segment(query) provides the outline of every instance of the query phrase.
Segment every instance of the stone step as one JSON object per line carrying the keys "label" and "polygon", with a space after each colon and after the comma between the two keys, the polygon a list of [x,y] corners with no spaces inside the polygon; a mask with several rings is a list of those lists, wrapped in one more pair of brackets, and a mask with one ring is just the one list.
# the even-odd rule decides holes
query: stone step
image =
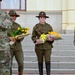
{"label": "stone step", "polygon": [[[57,56],[55,55],[60,56],[75,56],[75,50],[52,50],[52,55],[54,55]],[[31,50],[25,50],[23,51],[24,55],[29,56],[33,56],[34,55],[35,56],[36,55],[35,51]]]}
{"label": "stone step", "polygon": [[[58,62],[56,61],[61,62],[75,62],[75,56],[51,56],[51,61],[54,62]],[[25,61],[31,62],[29,61],[33,62],[36,62],[37,60],[36,56],[25,56],[24,58],[24,62]],[[15,60],[14,58],[13,60]]]}
{"label": "stone step", "polygon": [[75,50],[52,50],[52,55],[59,56],[75,56]]}
{"label": "stone step", "polygon": [[62,40],[57,40],[53,42],[53,45],[64,45],[62,44],[67,45],[73,45],[73,39],[69,40],[64,39]]}
{"label": "stone step", "polygon": [[[53,75],[67,75],[65,74],[61,74],[63,73],[59,74],[50,74]],[[38,74],[22,74],[25,75],[40,75]],[[75,74],[66,74],[69,75],[75,75]],[[14,75],[18,75],[16,74],[11,74]],[[47,74],[42,74],[45,75]]]}
{"label": "stone step", "polygon": [[[22,74],[25,75],[40,75],[38,74]],[[50,74],[53,75],[67,75],[65,74]],[[75,75],[75,74],[66,74],[69,75]],[[18,75],[16,74],[11,74],[14,75]],[[45,74],[44,74],[42,75],[47,75]]]}
{"label": "stone step", "polygon": [[62,44],[64,45],[54,45],[53,49],[56,50],[74,50],[75,48],[75,46],[73,45],[66,45]]}
{"label": "stone step", "polygon": [[[73,45],[66,45],[62,44],[64,45],[53,45],[52,51],[53,50],[75,50],[75,46]],[[35,51],[34,48],[34,46],[28,46],[30,45],[26,46],[22,46],[23,51],[26,50],[31,50]]]}
{"label": "stone step", "polygon": [[[51,74],[67,74],[65,75],[70,74],[72,74],[70,75],[75,74],[75,69],[51,69]],[[38,69],[33,69],[29,68],[31,69],[25,69],[24,67],[24,72],[22,73],[27,74],[39,74],[38,71]],[[17,68],[12,68],[13,72],[13,73],[17,74]],[[46,74],[45,68],[44,70],[44,74]]]}
{"label": "stone step", "polygon": [[[38,74],[22,74],[25,75],[40,75]],[[53,75],[67,75],[65,74],[50,74]],[[75,74],[66,74],[69,75],[75,75]],[[18,75],[16,74],[11,74],[14,75]],[[45,74],[44,74],[42,75],[47,75]]]}
{"label": "stone step", "polygon": [[[51,62],[51,68],[54,69],[75,69],[75,62]],[[30,68],[28,69],[33,68],[31,69],[35,68],[38,68],[38,63],[36,62],[26,62],[25,60],[24,64],[24,68]],[[14,68],[18,68],[17,62],[15,61],[14,60],[12,68],[13,67]],[[44,67],[45,69],[45,63],[43,63]]]}

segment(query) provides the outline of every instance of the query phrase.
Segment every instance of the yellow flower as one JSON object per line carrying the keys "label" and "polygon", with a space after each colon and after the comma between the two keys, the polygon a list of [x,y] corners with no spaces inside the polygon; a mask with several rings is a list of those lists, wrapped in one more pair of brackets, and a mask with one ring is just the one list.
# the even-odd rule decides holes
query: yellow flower
{"label": "yellow flower", "polygon": [[25,30],[26,33],[28,30]]}
{"label": "yellow flower", "polygon": [[58,33],[57,34],[57,35],[60,39],[60,34]]}
{"label": "yellow flower", "polygon": [[24,29],[22,29],[22,32],[24,32]]}
{"label": "yellow flower", "polygon": [[48,34],[51,34],[51,32],[48,32]]}
{"label": "yellow flower", "polygon": [[41,34],[40,38],[43,42],[44,43],[46,39],[46,34],[42,33],[44,34]]}
{"label": "yellow flower", "polygon": [[20,27],[18,27],[18,30],[20,30]]}
{"label": "yellow flower", "polygon": [[13,37],[16,39],[19,37],[17,36]]}
{"label": "yellow flower", "polygon": [[26,29],[29,30],[29,28]]}
{"label": "yellow flower", "polygon": [[29,34],[27,31],[26,34]]}
{"label": "yellow flower", "polygon": [[48,34],[53,35],[56,37],[58,37],[60,40],[61,37],[59,33],[57,32],[51,31],[53,32],[48,32]]}

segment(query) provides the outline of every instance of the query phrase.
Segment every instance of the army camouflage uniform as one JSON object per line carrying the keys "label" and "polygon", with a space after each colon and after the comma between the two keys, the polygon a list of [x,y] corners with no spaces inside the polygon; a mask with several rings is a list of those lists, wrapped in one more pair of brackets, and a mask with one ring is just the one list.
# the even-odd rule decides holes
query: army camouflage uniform
{"label": "army camouflage uniform", "polygon": [[12,20],[11,22],[9,15],[8,17],[7,13],[1,10],[0,11],[0,75],[10,75],[11,61],[10,49],[9,42],[9,38],[7,34],[7,30],[11,28],[12,24]]}
{"label": "army camouflage uniform", "polygon": [[[37,57],[38,62],[39,74],[42,75],[43,75],[43,60],[45,59],[46,69],[47,75],[50,75],[50,64],[51,56],[51,52],[53,45],[52,46],[53,41],[46,41],[45,43],[37,44],[36,45],[36,40],[39,39],[40,35],[44,33],[45,34],[49,34],[47,33],[53,31],[52,26],[49,24],[45,22],[43,25],[39,23],[37,23],[33,28],[32,35],[31,39],[32,37],[32,39],[35,44],[35,50]],[[44,16],[44,17],[48,18],[45,13],[46,12],[41,12],[40,11],[39,16],[35,16],[39,18],[40,16]],[[42,15],[43,14],[45,15]],[[44,59],[43,58],[44,56]]]}

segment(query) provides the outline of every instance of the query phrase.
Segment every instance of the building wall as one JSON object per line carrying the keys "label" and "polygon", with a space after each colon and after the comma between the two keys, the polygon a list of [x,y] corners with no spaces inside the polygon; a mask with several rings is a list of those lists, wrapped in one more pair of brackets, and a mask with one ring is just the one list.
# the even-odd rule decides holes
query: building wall
{"label": "building wall", "polygon": [[63,30],[66,30],[66,33],[73,33],[75,24],[75,6],[74,2],[75,4],[75,0],[62,0],[62,26]]}
{"label": "building wall", "polygon": [[[29,25],[32,31],[32,28],[35,24],[36,23],[39,21],[34,17],[41,11],[45,11],[50,18],[48,20],[49,23],[52,24],[53,27],[55,31],[66,33],[66,30],[73,30],[73,29],[75,25],[75,14],[74,16],[75,12],[75,3],[74,5],[75,1],[75,0],[27,0],[26,3],[27,3],[26,7],[26,11],[19,11],[21,12],[18,11],[16,12],[22,16],[16,20],[16,21],[22,25],[23,26],[28,26],[29,28]],[[57,21],[58,23],[59,24],[56,23]],[[58,29],[59,26],[59,31]],[[61,17],[58,17],[59,16]],[[56,19],[57,18],[59,19]]]}
{"label": "building wall", "polygon": [[62,6],[62,0],[27,0],[27,11],[32,10],[32,11],[35,10],[33,11],[38,10],[45,10],[49,11],[54,10],[52,11],[57,10],[61,10],[62,8],[61,4]]}

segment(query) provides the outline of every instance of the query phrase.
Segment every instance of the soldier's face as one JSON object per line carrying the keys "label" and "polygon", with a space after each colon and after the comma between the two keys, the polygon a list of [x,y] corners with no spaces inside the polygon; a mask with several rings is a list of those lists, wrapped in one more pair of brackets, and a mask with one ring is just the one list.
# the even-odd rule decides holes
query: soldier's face
{"label": "soldier's face", "polygon": [[39,17],[39,22],[42,24],[44,24],[46,19],[45,17]]}
{"label": "soldier's face", "polygon": [[9,17],[13,20],[11,21],[14,21],[16,20],[16,16],[14,15]]}

